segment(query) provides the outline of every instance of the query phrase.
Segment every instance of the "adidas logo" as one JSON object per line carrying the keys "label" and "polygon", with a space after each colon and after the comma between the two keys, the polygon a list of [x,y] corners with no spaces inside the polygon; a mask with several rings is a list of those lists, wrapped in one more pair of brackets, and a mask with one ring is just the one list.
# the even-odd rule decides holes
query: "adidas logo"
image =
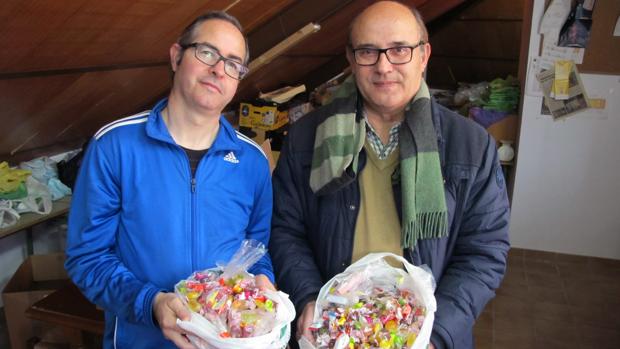
{"label": "adidas logo", "polygon": [[227,161],[233,163],[239,163],[239,161],[235,156],[233,152],[232,151],[230,152],[223,157],[224,161]]}

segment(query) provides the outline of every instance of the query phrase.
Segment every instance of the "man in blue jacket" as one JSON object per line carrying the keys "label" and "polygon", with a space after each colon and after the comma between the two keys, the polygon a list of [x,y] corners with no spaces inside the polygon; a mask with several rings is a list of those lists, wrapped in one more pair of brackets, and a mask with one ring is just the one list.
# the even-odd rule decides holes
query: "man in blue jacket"
{"label": "man in blue jacket", "polygon": [[[89,144],[77,181],[70,214],[66,267],[70,276],[88,299],[105,309],[104,348],[194,348],[176,324],[177,318],[188,319],[190,314],[172,291],[175,283],[196,271],[217,266],[215,262],[227,262],[246,238],[268,243],[272,209],[272,191],[268,161],[259,146],[234,130],[220,114],[235,94],[239,81],[248,71],[248,47],[237,20],[223,12],[212,12],[197,18],[170,48],[173,82],[170,94],[150,110],[110,123],[99,130]],[[261,288],[272,288],[273,275],[270,257],[265,256],[251,268]]]}
{"label": "man in blue jacket", "polygon": [[437,283],[435,294],[438,306],[431,338],[431,348],[473,348],[472,330],[475,320],[492,297],[504,274],[507,254],[509,208],[503,176],[492,137],[481,127],[439,105],[431,98],[423,76],[431,51],[425,26],[418,12],[396,2],[382,1],[369,6],[352,22],[346,51],[357,89],[304,117],[291,127],[273,176],[274,208],[270,248],[279,287],[290,295],[297,309],[297,337],[313,338],[308,328],[312,322],[316,297],[323,284],[358,259],[370,252],[392,252],[402,255],[415,265],[428,264]]}

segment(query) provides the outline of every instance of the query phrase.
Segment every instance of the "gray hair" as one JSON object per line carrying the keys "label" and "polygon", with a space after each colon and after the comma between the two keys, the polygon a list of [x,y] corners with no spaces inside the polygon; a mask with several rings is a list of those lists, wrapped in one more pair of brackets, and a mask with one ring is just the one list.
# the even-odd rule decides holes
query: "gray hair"
{"label": "gray hair", "polygon": [[[198,17],[184,29],[177,41],[178,44],[183,47],[192,43],[195,37],[195,32],[202,23],[209,20],[223,20],[233,25],[241,32],[244,39],[246,53],[244,59],[243,64],[248,64],[250,56],[248,41],[247,37],[243,34],[243,30],[241,25],[235,17],[223,11],[211,11]],[[180,58],[177,63],[181,62]]]}

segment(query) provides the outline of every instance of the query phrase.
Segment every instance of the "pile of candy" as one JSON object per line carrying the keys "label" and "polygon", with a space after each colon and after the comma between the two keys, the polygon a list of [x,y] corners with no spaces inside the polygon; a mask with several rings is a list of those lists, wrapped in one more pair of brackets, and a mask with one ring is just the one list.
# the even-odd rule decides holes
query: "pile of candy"
{"label": "pile of candy", "polygon": [[331,348],[363,349],[370,348],[390,349],[401,348],[410,348],[415,341],[425,319],[426,309],[416,297],[409,291],[392,286],[381,285],[381,287],[368,285],[356,290],[349,290],[345,282],[331,288],[329,294],[322,304],[321,320],[310,327],[316,340],[316,344],[318,349]]}
{"label": "pile of candy", "polygon": [[221,337],[243,338],[260,336],[272,330],[275,322],[277,304],[267,297],[257,288],[254,278],[246,273],[237,275],[226,279],[221,276],[221,271],[215,270],[208,270],[203,272],[196,272],[188,279],[182,281],[176,285],[176,292],[182,296],[190,310],[203,316],[217,327]]}

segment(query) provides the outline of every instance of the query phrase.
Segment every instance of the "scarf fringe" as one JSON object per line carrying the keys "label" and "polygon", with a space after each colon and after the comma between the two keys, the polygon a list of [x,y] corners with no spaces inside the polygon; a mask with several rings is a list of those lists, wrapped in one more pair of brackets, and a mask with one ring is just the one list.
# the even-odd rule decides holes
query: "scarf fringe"
{"label": "scarf fringe", "polygon": [[402,239],[401,244],[403,248],[411,248],[415,247],[417,240],[422,239],[439,238],[447,235],[448,223],[448,217],[447,212],[425,212],[416,214],[416,220],[411,221],[403,226]]}

